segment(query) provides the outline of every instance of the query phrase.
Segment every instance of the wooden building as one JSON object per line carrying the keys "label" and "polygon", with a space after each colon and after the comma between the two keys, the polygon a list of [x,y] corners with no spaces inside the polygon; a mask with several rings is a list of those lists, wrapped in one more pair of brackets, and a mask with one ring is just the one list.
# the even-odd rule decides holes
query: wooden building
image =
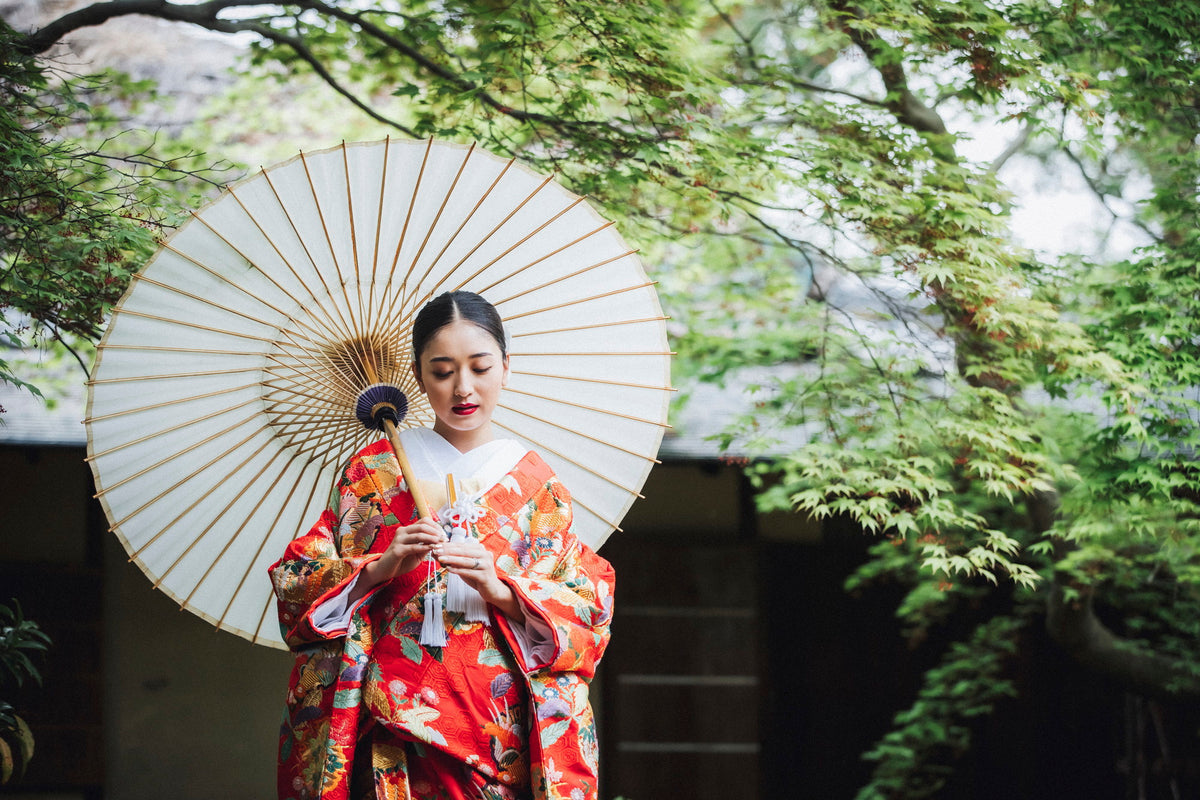
{"label": "wooden building", "polygon": [[[707,438],[712,420],[686,418],[667,439],[641,499],[601,551],[616,566],[618,581],[614,638],[593,688],[602,741],[603,797],[636,800],[849,796],[867,772],[858,755],[885,729],[904,678],[888,665],[905,658],[900,642],[886,631],[892,604],[855,601],[840,585],[867,545],[859,534],[823,531],[793,515],[759,515],[740,468],[721,459]],[[45,683],[17,691],[1,687],[33,725],[38,750],[25,780],[0,790],[0,797],[76,800],[262,798],[274,796],[274,750],[291,656],[216,630],[157,591],[124,552],[94,499],[79,398],[61,400],[52,411],[28,395],[4,386],[0,391],[0,559],[0,602],[15,598],[55,641],[42,666]],[[801,795],[779,794],[770,788],[798,780],[809,788]]]}

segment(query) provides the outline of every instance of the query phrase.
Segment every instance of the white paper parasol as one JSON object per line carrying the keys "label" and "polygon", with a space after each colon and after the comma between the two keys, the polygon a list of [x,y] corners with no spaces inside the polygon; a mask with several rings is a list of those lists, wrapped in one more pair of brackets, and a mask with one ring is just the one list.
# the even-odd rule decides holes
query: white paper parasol
{"label": "white paper parasol", "polygon": [[669,393],[669,358],[662,309],[637,255],[584,200],[525,167],[474,148],[443,143],[389,140],[308,153],[234,184],[174,234],[135,279],[112,316],[93,371],[87,416],[89,455],[100,499],[129,556],[177,603],[220,627],[256,642],[281,647],[266,568],[318,517],[338,465],[378,436],[355,419],[355,399],[374,382],[395,383],[410,402],[401,427],[432,424],[433,416],[410,375],[410,319],[434,295],[457,288],[479,292],[498,308],[511,338],[512,375],[493,418],[501,433],[522,440],[546,459],[573,493],[577,534],[598,548],[638,497],[664,433]]}

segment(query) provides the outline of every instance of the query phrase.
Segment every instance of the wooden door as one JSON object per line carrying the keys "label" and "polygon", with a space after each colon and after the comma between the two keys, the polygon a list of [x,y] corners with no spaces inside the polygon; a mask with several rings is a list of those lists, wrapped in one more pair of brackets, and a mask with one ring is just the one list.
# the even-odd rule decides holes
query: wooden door
{"label": "wooden door", "polygon": [[710,544],[680,539],[655,542],[618,536],[605,545],[604,554],[617,568],[617,588],[613,638],[601,667],[602,797],[632,800],[667,800],[684,797],[690,800],[755,800],[759,795],[760,641],[755,549],[750,543]]}

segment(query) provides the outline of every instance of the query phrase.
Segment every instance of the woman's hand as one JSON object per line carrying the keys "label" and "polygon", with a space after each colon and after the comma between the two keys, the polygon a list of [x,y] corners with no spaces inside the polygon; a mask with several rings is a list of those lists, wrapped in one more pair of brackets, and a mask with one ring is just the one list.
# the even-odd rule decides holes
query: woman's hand
{"label": "woman's hand", "polygon": [[397,529],[390,544],[380,557],[366,565],[363,570],[364,579],[360,579],[351,595],[353,602],[377,585],[407,573],[418,566],[436,546],[447,541],[447,537],[441,527],[430,518],[422,518],[411,525]]}
{"label": "woman's hand", "polygon": [[493,556],[477,539],[468,538],[462,541],[454,541],[439,545],[434,550],[434,555],[448,571],[460,577],[469,586],[477,591],[486,602],[497,607],[514,622],[522,622],[525,616],[520,603],[511,588],[498,577]]}

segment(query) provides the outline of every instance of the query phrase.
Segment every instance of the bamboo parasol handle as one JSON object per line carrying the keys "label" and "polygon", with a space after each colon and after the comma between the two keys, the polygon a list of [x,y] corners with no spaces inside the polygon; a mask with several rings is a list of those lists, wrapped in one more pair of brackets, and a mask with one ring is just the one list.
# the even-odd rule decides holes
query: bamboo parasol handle
{"label": "bamboo parasol handle", "polygon": [[[360,353],[362,359],[361,366],[371,384],[359,396],[356,402],[356,415],[366,426],[377,429],[381,426],[393,449],[403,477],[420,518],[430,517],[428,506],[416,482],[414,472],[405,452],[395,423],[404,419],[408,409],[407,397],[399,387],[389,383],[380,383],[379,371],[373,352]],[[388,410],[396,417],[389,416]]]}
{"label": "bamboo parasol handle", "polygon": [[426,518],[431,516],[423,495],[420,491],[414,477],[412,468],[401,443],[396,425],[390,418],[383,418],[384,430],[393,448],[401,470],[402,475],[412,497],[420,518]]}

